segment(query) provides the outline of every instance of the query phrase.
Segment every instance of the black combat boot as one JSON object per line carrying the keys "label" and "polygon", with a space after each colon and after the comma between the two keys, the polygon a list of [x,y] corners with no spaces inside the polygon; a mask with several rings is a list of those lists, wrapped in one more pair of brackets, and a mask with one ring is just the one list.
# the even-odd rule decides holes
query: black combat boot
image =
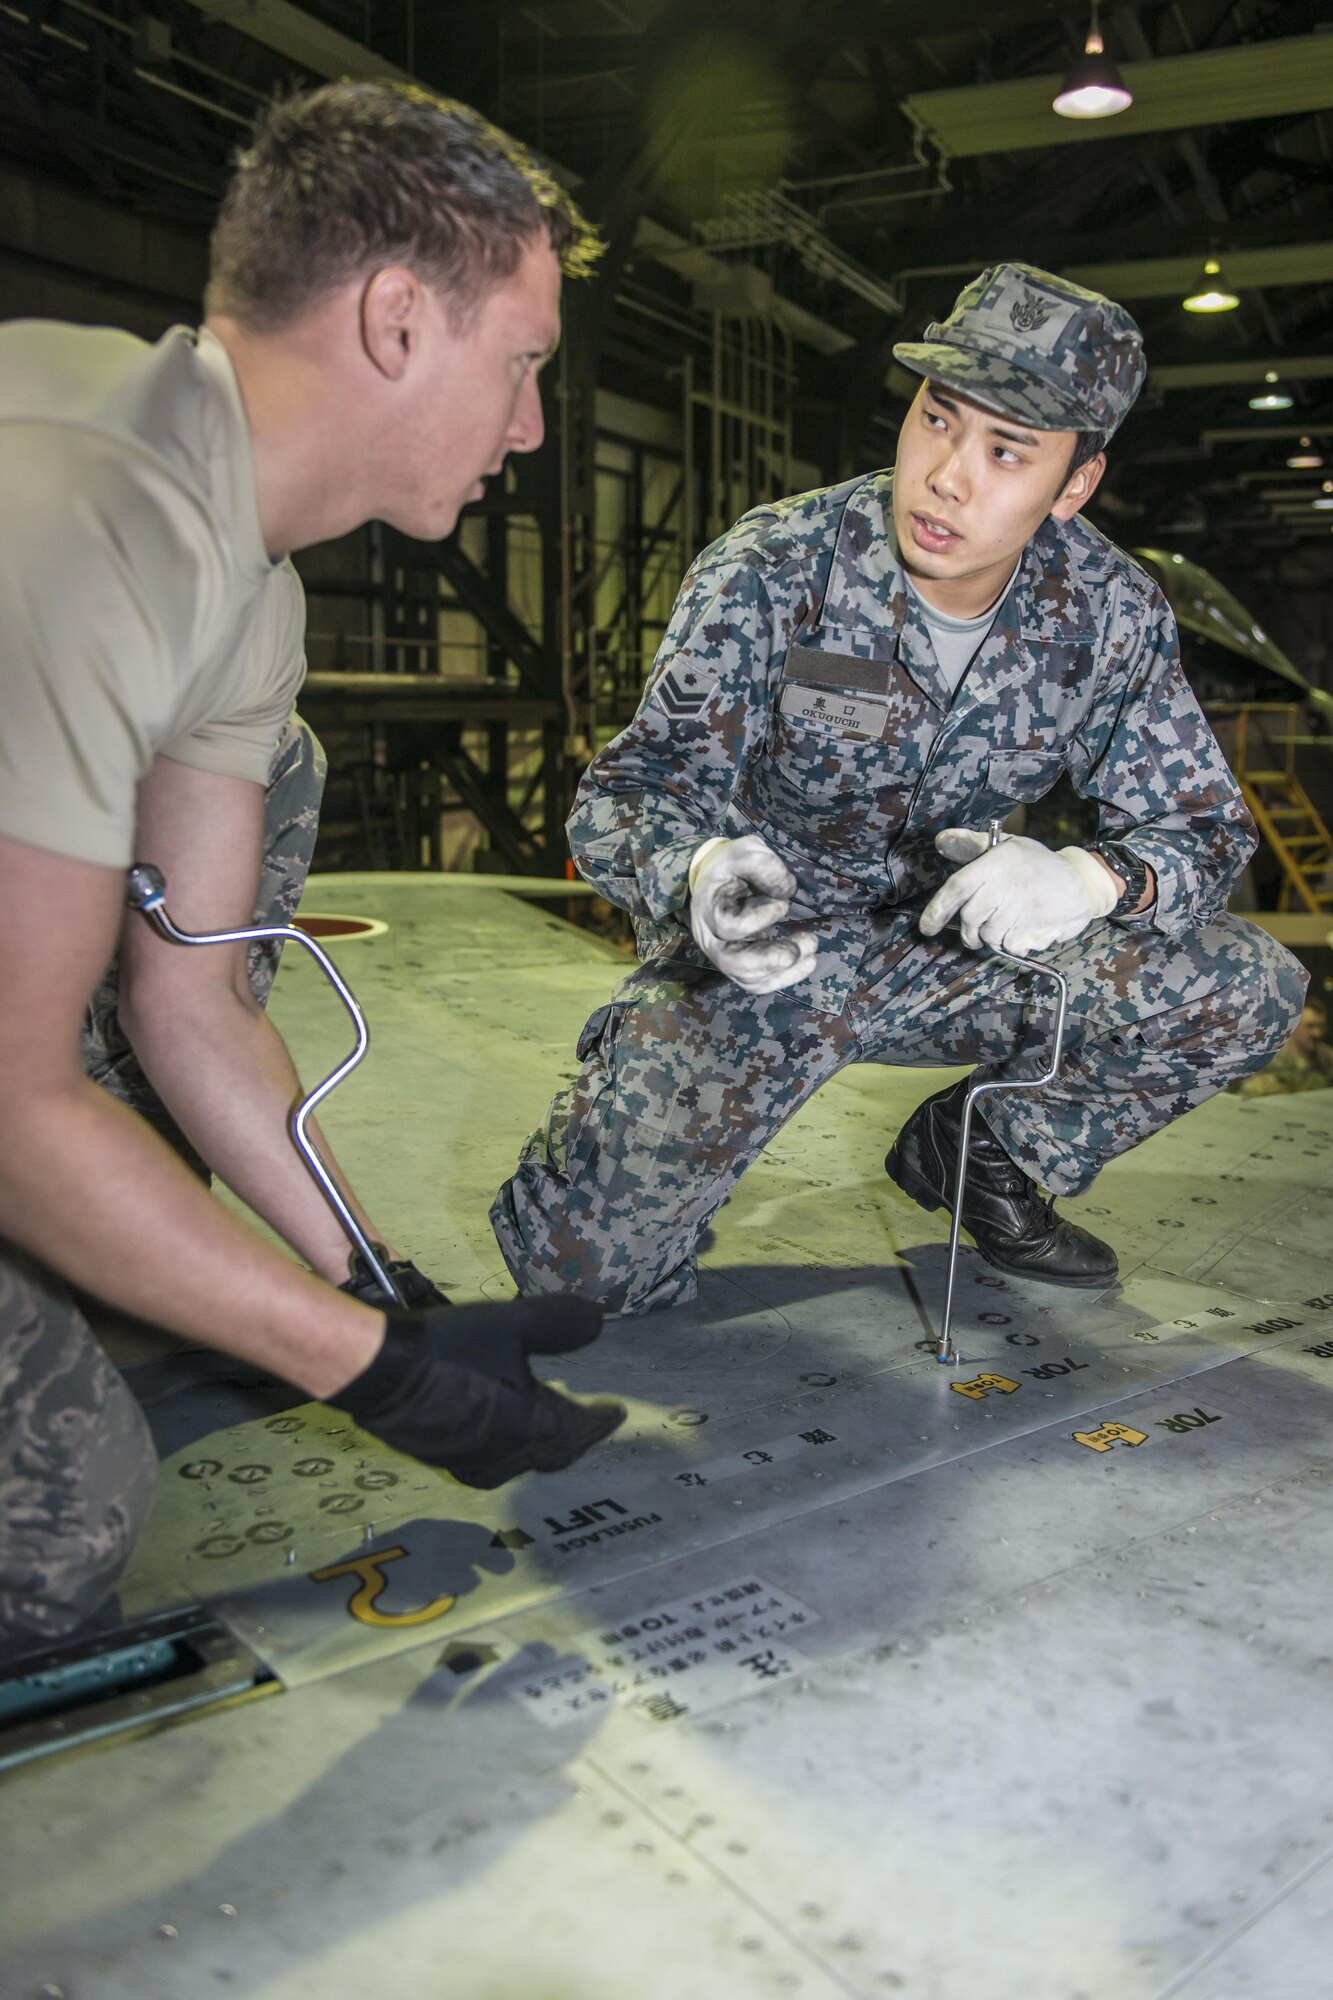
{"label": "black combat boot", "polygon": [[[1054,1205],[1010,1158],[987,1124],[978,1105],[972,1113],[962,1223],[987,1261],[1007,1275],[1094,1289],[1116,1281],[1118,1266],[1114,1251],[1088,1231],[1055,1215]],[[923,1102],[903,1127],[884,1164],[889,1177],[923,1209],[932,1212],[942,1208],[952,1213],[963,1105],[968,1078]]]}

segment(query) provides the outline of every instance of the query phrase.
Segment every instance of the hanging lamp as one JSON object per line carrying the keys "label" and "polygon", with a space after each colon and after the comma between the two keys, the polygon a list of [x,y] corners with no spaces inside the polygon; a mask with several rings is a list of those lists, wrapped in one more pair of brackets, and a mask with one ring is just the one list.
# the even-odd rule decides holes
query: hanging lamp
{"label": "hanging lamp", "polygon": [[1106,54],[1098,22],[1099,0],[1092,0],[1092,13],[1083,53],[1071,63],[1062,88],[1051,104],[1055,113],[1065,118],[1089,120],[1110,117],[1128,108],[1134,99],[1116,66]]}
{"label": "hanging lamp", "polygon": [[1201,281],[1195,291],[1181,301],[1185,310],[1195,313],[1214,313],[1232,310],[1239,306],[1240,297],[1226,288],[1220,264],[1216,258],[1210,257],[1204,263]]}

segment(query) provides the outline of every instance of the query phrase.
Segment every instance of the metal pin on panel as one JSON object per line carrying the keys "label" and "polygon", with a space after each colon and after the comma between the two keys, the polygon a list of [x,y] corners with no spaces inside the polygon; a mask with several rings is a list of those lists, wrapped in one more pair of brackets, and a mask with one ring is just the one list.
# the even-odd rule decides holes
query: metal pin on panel
{"label": "metal pin on panel", "polygon": [[356,1033],[356,1044],[350,1055],[290,1109],[289,1134],[346,1234],[387,1297],[402,1305],[402,1298],[379,1253],[357,1221],[305,1128],[315,1108],[361,1060],[369,1045],[369,1031],[358,1003],[330,958],[314,940],[294,926],[253,926],[211,933],[187,933],[176,926],[165,909],[166,882],[160,870],[150,864],[137,863],[127,872],[126,904],[144,915],[165,938],[179,945],[206,946],[271,939],[297,943],[315,958],[351,1017]]}
{"label": "metal pin on panel", "polygon": [[[1069,986],[1063,973],[1038,960],[994,949],[993,956],[1030,973],[1054,982],[1057,990],[1049,1066],[1040,1076],[1022,1081],[1004,1079],[969,1083],[962,1112],[948,1257],[944,1312],[936,1353],[937,1363],[958,1366],[962,1359],[953,1340],[951,1330],[956,1271],[973,1107],[977,1099],[988,1092],[1030,1090],[1044,1087],[1055,1079],[1061,1066]],[[1002,829],[999,819],[990,821],[988,847],[995,848],[1000,844]]]}

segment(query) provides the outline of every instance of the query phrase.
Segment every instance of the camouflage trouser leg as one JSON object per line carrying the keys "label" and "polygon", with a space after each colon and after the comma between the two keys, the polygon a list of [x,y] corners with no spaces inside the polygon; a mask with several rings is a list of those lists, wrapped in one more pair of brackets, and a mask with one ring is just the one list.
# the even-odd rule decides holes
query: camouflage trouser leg
{"label": "camouflage trouser leg", "polygon": [[[327,767],[323,750],[306,724],[295,715],[288,723],[275,752],[266,795],[263,862],[253,921],[258,924],[289,924],[300,901],[314,849],[320,803]],[[143,1116],[205,1181],[210,1173],[156,1096],[119,1024],[117,1009],[119,989],[118,963],[113,960],[92,999],[84,1023],[80,1056],[86,1075]],[[261,1005],[266,1004],[281,956],[281,943],[264,940],[249,947],[248,970],[252,991]]]}
{"label": "camouflage trouser leg", "polygon": [[679,960],[649,962],[625,979],[612,1002],[592,1016],[577,1046],[584,1067],[577,1081],[553,1100],[545,1126],[528,1138],[516,1173],[495,1198],[490,1217],[507,1264],[523,1292],[572,1292],[603,1302],[611,1311],[640,1312],[681,1303],[695,1296],[694,1242],[749,1163],[817,1086],[858,1053],[846,1024],[785,994],[752,997],[721,975]]}
{"label": "camouflage trouser leg", "polygon": [[[1170,937],[1097,922],[1075,941],[1039,955],[1068,977],[1069,1003],[1061,1074],[1046,1089],[984,1099],[986,1120],[1016,1163],[1054,1195],[1085,1192],[1102,1166],[1244,1075],[1262,1067],[1286,1040],[1300,1012],[1308,975],[1291,954],[1251,923],[1225,913],[1192,933]],[[1054,1001],[1053,987],[987,954],[971,954],[917,937],[903,950],[890,947],[878,968],[868,961],[850,1008],[866,1058],[895,1063],[978,1063],[982,1076],[1021,1075],[1046,1066]]]}
{"label": "camouflage trouser leg", "polygon": [[59,1281],[12,1246],[0,1242],[0,1657],[56,1640],[91,1616],[111,1594],[150,1512],[156,1480],[157,1455],[140,1408]]}
{"label": "camouflage trouser leg", "polygon": [[[517,1172],[496,1197],[490,1217],[508,1266],[524,1292],[570,1291],[601,1300],[614,1311],[644,1311],[693,1296],[696,1237],[754,1156],[814,1089],[850,1060],[917,1065],[979,1064],[986,1075],[1044,1068],[1051,1028],[1050,988],[997,959],[922,938],[906,916],[868,948],[842,1016],[816,1013],[791,993],[753,999],[720,976],[676,960],[643,966],[590,1021],[579,1044],[583,1072],[552,1104],[545,1126],[527,1140]],[[1169,938],[1098,923],[1075,942],[1043,955],[1070,979],[1069,1012],[1062,1074],[1047,1090],[986,1099],[986,1118],[1017,1162],[1054,1193],[1080,1193],[1105,1163],[1270,1058],[1299,1015],[1306,975],[1291,955],[1251,924],[1226,915],[1186,937]]]}

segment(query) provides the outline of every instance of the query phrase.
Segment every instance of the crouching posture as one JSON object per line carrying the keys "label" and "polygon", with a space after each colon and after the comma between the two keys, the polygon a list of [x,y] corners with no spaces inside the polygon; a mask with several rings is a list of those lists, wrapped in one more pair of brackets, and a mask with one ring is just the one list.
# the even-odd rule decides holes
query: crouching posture
{"label": "crouching posture", "polygon": [[[276,959],[255,943],[182,952],[125,911],[125,870],[136,859],[160,868],[183,929],[211,932],[292,914],[313,846],[320,782],[315,747],[290,717],[303,672],[304,599],[288,554],[380,519],[422,540],[445,536],[509,453],[536,449],[544,428],[535,371],[557,338],[562,271],[587,267],[593,232],[534,161],[474,113],[405,86],[351,83],[303,93],[266,107],[237,165],[214,236],[205,325],[173,328],[153,347],[113,330],[17,321],[0,331],[0,907],[21,915],[22,937],[0,949],[0,1658],[63,1640],[93,1616],[115,1621],[113,1593],[152,1503],[157,1457],[143,1412],[100,1346],[86,1308],[138,1317],[283,1378],[294,1395],[329,1401],[386,1443],[479,1487],[570,1464],[622,1420],[619,1404],[582,1405],[532,1375],[530,1355],[586,1345],[601,1323],[596,1307],[570,1298],[449,1307],[429,1278],[383,1245],[399,1296],[380,1291],[287,1136],[287,1110],[302,1091],[288,1051],[262,1009]],[[296,1253],[285,1257],[204,1190],[213,1172]],[[341,1182],[369,1242],[381,1233]]]}
{"label": "crouching posture", "polygon": [[[699,557],[687,577],[636,718],[590,765],[568,827],[582,874],[636,918],[642,962],[584,1028],[579,1078],[558,1095],[491,1210],[502,1253],[525,1291],[570,1291],[632,1313],[691,1298],[697,1236],[765,1142],[821,1083],[851,1061],[978,1066],[986,1077],[1034,1074],[1049,1044],[1048,988],[987,952],[1041,953],[1069,977],[1070,1007],[1062,1074],[1044,1090],[991,1095],[974,1130],[962,1219],[978,1248],[1000,1270],[1065,1285],[1106,1286],[1118,1273],[1113,1249],[1055,1211],[1054,1197],[1086,1191],[1102,1165],[1270,1058],[1298,1017],[1306,976],[1287,952],[1224,907],[1255,842],[1249,815],[1181,669],[1174,620],[1158,589],[1079,515],[1104,470],[1104,445],[1132,405],[1146,372],[1138,327],[1117,304],[1025,266],[996,266],[966,287],[948,319],[895,353],[924,382],[903,423],[895,469],[753,511]],[[963,1084],[921,1104],[890,1147],[887,1172],[923,1208],[952,1206]],[[1099,812],[1094,844],[1055,851],[1020,835],[989,843],[987,828],[1049,792],[1063,772]]]}

